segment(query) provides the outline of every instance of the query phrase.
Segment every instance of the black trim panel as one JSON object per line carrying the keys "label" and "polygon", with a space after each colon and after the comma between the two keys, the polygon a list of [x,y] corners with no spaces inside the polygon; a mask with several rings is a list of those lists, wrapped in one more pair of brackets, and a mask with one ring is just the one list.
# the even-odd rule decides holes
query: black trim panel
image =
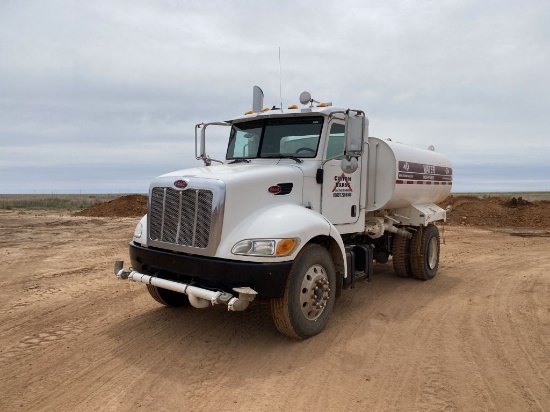
{"label": "black trim panel", "polygon": [[290,194],[293,188],[293,183],[278,183],[277,186],[278,186],[282,189],[281,190],[279,193],[275,193],[276,196],[286,195]]}
{"label": "black trim panel", "polygon": [[212,289],[219,289],[234,294],[233,287],[250,287],[257,291],[259,298],[278,298],[283,296],[287,278],[293,262],[285,262],[263,263],[235,261],[216,258],[185,254],[151,248],[145,248],[131,242],[129,248],[132,267],[139,272],[149,275],[154,275],[163,278],[192,284],[196,286]]}

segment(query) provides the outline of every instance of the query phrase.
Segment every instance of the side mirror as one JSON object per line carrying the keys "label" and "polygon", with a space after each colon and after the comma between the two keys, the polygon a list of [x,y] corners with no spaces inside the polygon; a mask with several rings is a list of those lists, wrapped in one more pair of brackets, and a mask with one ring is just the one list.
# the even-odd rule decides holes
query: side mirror
{"label": "side mirror", "polygon": [[[198,160],[203,160],[205,166],[209,166],[211,163],[207,155],[206,156],[205,139],[206,139],[205,130],[207,125],[203,123],[195,125],[195,158]],[[200,139],[198,139],[198,132],[200,129]]]}
{"label": "side mirror", "polygon": [[201,129],[200,149],[200,157],[203,158],[206,156],[206,152],[205,143],[206,136],[205,132],[206,130],[206,126],[203,126]]}
{"label": "side mirror", "polygon": [[[205,141],[206,139],[206,127],[210,125],[231,126],[231,124],[227,122],[215,122],[211,123],[200,123],[195,126],[195,158],[198,160],[203,160],[205,166],[210,166],[212,161],[215,161],[219,163],[224,163],[222,161],[210,158],[206,153]],[[198,136],[198,132],[200,129],[200,142]]]}
{"label": "side mirror", "polygon": [[364,113],[360,111],[348,110],[345,117],[345,154],[348,155],[360,156],[363,152],[363,148],[365,125],[365,118]]}
{"label": "side mirror", "polygon": [[349,174],[353,173],[358,169],[359,163],[357,157],[344,157],[341,162],[341,169],[344,173]]}

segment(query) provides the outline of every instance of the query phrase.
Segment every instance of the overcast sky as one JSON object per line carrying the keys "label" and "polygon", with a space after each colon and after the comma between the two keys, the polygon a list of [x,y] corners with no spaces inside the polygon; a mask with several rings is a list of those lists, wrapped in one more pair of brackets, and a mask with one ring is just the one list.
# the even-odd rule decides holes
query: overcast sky
{"label": "overcast sky", "polygon": [[[218,1],[66,1],[0,0],[0,193],[58,193],[147,192],[150,179],[165,172],[201,164],[194,159],[194,125],[201,122],[225,120],[251,109],[252,86],[258,84],[265,93],[265,105],[280,104],[279,46],[281,50],[282,105],[298,103],[299,93],[306,89],[318,100],[332,101],[336,106],[363,109],[370,119],[370,135],[425,148],[432,144],[451,159],[454,169],[454,191],[479,191],[550,190],[550,0],[498,1],[446,0],[436,1]],[[223,153],[226,135],[212,134],[208,142],[209,153]]]}

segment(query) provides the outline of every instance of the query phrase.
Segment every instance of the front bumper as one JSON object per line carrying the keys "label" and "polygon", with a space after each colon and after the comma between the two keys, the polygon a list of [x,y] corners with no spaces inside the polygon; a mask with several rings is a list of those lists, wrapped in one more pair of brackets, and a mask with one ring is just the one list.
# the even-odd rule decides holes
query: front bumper
{"label": "front bumper", "polygon": [[262,263],[237,261],[179,253],[153,248],[145,248],[131,241],[129,249],[132,267],[137,271],[162,278],[186,283],[206,288],[220,290],[230,293],[236,287],[249,287],[257,291],[259,298],[278,298],[283,296],[292,262],[284,262]]}

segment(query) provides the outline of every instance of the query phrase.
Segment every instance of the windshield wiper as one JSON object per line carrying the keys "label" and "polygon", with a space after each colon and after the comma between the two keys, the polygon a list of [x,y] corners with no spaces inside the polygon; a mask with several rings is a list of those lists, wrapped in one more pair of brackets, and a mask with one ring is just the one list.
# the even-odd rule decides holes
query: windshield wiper
{"label": "windshield wiper", "polygon": [[229,164],[240,163],[238,162],[250,163],[250,160],[242,158],[238,158],[234,159],[231,163],[230,161]]}
{"label": "windshield wiper", "polygon": [[290,159],[294,160],[298,163],[302,163],[304,161],[299,158],[295,156],[289,155],[280,155],[276,156],[262,156],[265,158],[273,158]]}

